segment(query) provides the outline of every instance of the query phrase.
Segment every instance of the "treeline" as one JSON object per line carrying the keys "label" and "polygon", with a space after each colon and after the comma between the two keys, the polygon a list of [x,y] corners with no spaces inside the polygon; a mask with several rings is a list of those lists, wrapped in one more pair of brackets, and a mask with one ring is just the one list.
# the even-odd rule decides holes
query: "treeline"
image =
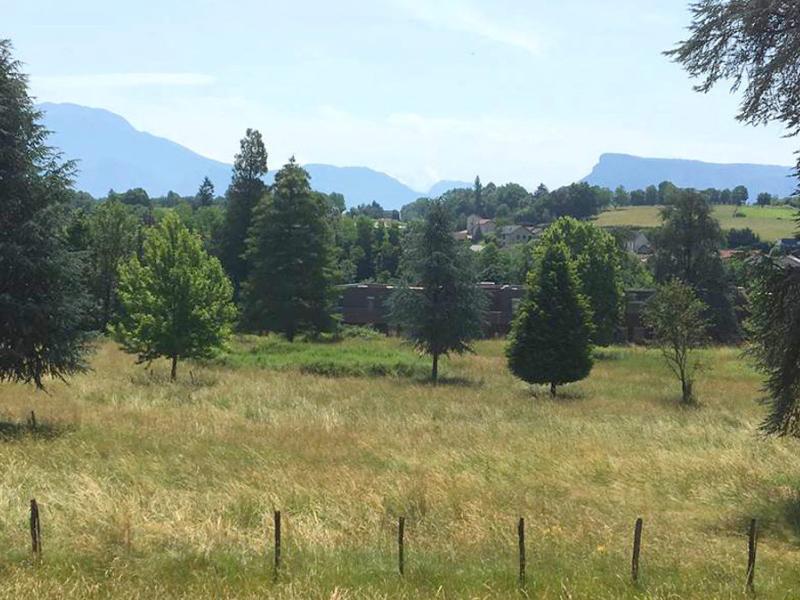
{"label": "treeline", "polygon": [[[454,218],[454,226],[458,229],[465,229],[469,215],[475,215],[496,220],[498,224],[536,224],[547,223],[564,216],[585,219],[593,217],[605,210],[630,206],[660,206],[672,204],[677,197],[688,190],[676,186],[668,181],[642,189],[628,191],[622,185],[613,190],[584,182],[571,184],[551,191],[542,183],[534,192],[530,192],[521,185],[513,183],[497,186],[493,182],[483,186],[478,176],[473,187],[450,190],[440,197]],[[719,189],[711,188],[699,191],[709,204],[745,205],[750,199],[749,189],[741,185],[731,189]],[[403,207],[400,215],[404,221],[424,218],[433,200],[426,198],[422,198]],[[786,204],[798,206],[798,197],[782,198],[766,193],[760,193],[755,200],[756,205],[763,206]]]}

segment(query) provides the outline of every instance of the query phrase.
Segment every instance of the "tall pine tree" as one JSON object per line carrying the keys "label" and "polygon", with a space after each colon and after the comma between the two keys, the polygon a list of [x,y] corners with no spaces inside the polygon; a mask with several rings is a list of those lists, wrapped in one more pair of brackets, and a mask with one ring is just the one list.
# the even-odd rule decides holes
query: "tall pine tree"
{"label": "tall pine tree", "polygon": [[69,198],[73,165],[60,160],[60,156],[46,144],[47,132],[40,123],[41,116],[28,95],[27,78],[20,71],[20,65],[13,57],[9,40],[0,40],[0,222],[0,371],[0,381],[32,382],[41,389],[47,376],[62,378],[85,369],[86,338],[80,328],[85,319],[88,301],[82,282],[82,264],[76,253],[71,251],[66,237],[69,218],[66,203]]}
{"label": "tall pine tree", "polygon": [[591,353],[592,319],[589,302],[581,292],[575,265],[564,242],[553,242],[546,245],[534,270],[529,274],[527,291],[514,322],[506,353],[510,370],[518,377],[531,384],[549,384],[551,395],[555,396],[557,386],[583,379],[589,375],[593,365]]}
{"label": "tall pine tree", "polygon": [[443,201],[437,200],[431,202],[425,221],[407,238],[403,256],[404,283],[395,290],[390,298],[392,320],[399,326],[419,350],[432,356],[432,381],[437,382],[439,358],[452,352],[460,354],[471,350],[470,342],[481,335],[486,300],[482,291],[477,287],[473,269],[466,249],[453,238],[451,217]]}
{"label": "tall pine tree", "polygon": [[259,131],[248,128],[240,144],[240,151],[235,158],[232,181],[227,193],[227,205],[221,243],[221,254],[222,262],[233,284],[234,290],[234,298],[238,300],[242,283],[247,279],[248,264],[244,257],[248,232],[252,222],[253,210],[267,190],[262,178],[268,172],[267,161],[268,155],[261,135]]}
{"label": "tall pine tree", "polygon": [[315,335],[332,327],[333,282],[334,278],[332,232],[328,222],[328,207],[323,198],[311,191],[308,173],[292,159],[277,173],[271,193],[263,197],[254,212],[253,224],[248,235],[246,258],[249,266],[249,276],[244,289],[243,301],[243,324],[251,330],[280,332],[292,341],[299,332],[310,332]]}
{"label": "tall pine tree", "polygon": [[211,206],[213,203],[215,196],[215,189],[213,184],[210,179],[206,176],[203,180],[195,197],[196,204],[200,207]]}

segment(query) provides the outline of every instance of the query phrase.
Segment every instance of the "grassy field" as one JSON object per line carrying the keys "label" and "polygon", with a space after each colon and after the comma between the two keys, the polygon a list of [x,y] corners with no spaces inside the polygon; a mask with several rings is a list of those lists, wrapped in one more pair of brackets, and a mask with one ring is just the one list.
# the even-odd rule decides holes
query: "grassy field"
{"label": "grassy field", "polygon": [[[734,206],[714,206],[714,216],[719,220],[721,227],[725,230],[735,228],[739,229],[749,227],[759,235],[765,241],[772,242],[778,239],[793,237],[798,228],[795,222],[797,214],[795,209],[787,207],[769,207],[747,206],[738,208],[738,212],[744,216],[734,217]],[[657,227],[660,223],[660,207],[652,206],[637,206],[602,212],[597,219],[597,224],[605,226]]]}
{"label": "grassy field", "polygon": [[[800,597],[800,442],[759,438],[758,378],[731,348],[707,351],[709,369],[699,386],[700,408],[678,409],[677,389],[655,352],[617,347],[600,354],[592,376],[554,401],[511,378],[505,369],[502,341],[480,342],[477,354],[444,362],[445,384],[435,387],[416,377],[369,376],[367,356],[379,363],[424,365],[395,340],[350,340],[340,345],[306,345],[293,354],[305,357],[296,365],[275,355],[273,341],[247,338],[222,360],[208,365],[184,365],[177,384],[168,383],[168,365],[158,364],[148,373],[109,341],[99,346],[91,373],[51,386],[47,395],[19,385],[0,385],[0,598],[517,598],[515,521],[525,515],[528,526],[528,598],[745,598],[746,530],[750,516],[762,523],[756,581],[759,598]],[[273,509],[284,511],[284,569],[276,581],[271,577],[269,542]],[[41,504],[44,552],[40,565],[30,561],[27,512],[32,496]],[[629,584],[629,557],[634,520],[645,518],[640,586]],[[395,575],[397,516],[407,516],[407,576]],[[341,367],[361,360],[355,376],[327,377],[313,372],[317,363]],[[39,428],[32,432],[23,424],[34,408]]]}

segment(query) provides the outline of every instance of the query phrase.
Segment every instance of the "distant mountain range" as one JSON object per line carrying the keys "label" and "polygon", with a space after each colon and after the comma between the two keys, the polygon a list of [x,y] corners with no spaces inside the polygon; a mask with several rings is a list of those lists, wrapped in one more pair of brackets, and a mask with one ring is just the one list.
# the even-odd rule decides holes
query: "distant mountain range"
{"label": "distant mountain range", "polygon": [[[38,106],[44,112],[44,124],[52,133],[48,143],[63,151],[65,158],[78,160],[76,187],[97,197],[105,196],[110,188],[119,191],[137,187],[145,189],[151,197],[164,195],[170,190],[183,195],[195,194],[203,178],[208,176],[214,184],[218,194],[223,194],[230,183],[231,165],[204,157],[175,142],[137,130],[121,116],[106,110],[71,104],[44,103]],[[441,182],[424,192],[417,191],[386,174],[364,167],[340,167],[322,164],[306,164],[306,168],[310,174],[313,188],[324,193],[338,192],[345,196],[348,207],[377,201],[386,209],[398,209],[422,196],[438,195],[450,188],[470,185],[457,182]],[[272,171],[267,179],[271,181],[274,176]]]}
{"label": "distant mountain range", "polygon": [[[45,103],[38,106],[44,112],[44,124],[52,133],[49,143],[61,150],[66,158],[78,160],[77,188],[98,197],[105,196],[109,189],[121,191],[140,186],[152,196],[162,196],[171,190],[183,195],[193,195],[204,177],[209,176],[219,194],[223,194],[230,183],[231,165],[204,157],[177,143],[136,129],[122,117],[109,111],[72,104]],[[640,189],[668,180],[681,187],[708,188],[732,188],[738,185],[747,185],[752,199],[762,190],[782,197],[793,193],[796,183],[790,167],[746,164],[717,164],[686,160],[642,158],[623,154],[604,154],[585,181],[613,189],[622,184],[629,190]],[[460,181],[441,181],[424,191],[415,190],[386,174],[364,167],[341,167],[323,164],[306,164],[314,189],[326,193],[337,192],[344,195],[348,207],[378,201],[385,209],[396,210],[422,196],[437,197],[452,188],[472,188],[472,183]]]}
{"label": "distant mountain range", "polygon": [[613,189],[621,185],[628,190],[643,189],[650,185],[657,185],[664,181],[670,181],[680,187],[700,189],[715,188],[719,189],[732,188],[742,184],[748,188],[751,200],[755,199],[758,193],[765,192],[783,197],[793,194],[798,184],[791,167],[751,164],[720,164],[689,160],[674,159],[644,158],[622,154],[603,154],[589,176],[585,178],[588,183]]}

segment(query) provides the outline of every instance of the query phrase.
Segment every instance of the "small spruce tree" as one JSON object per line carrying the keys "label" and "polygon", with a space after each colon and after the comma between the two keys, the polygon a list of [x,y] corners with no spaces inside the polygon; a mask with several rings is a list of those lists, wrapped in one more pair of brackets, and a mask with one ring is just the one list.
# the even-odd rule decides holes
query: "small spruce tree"
{"label": "small spruce tree", "polygon": [[205,177],[202,182],[195,197],[196,206],[202,207],[211,206],[213,203],[215,196],[215,189],[213,184],[209,178]]}
{"label": "small spruce tree", "polygon": [[561,242],[546,244],[540,255],[535,269],[529,274],[527,291],[514,322],[506,353],[509,366],[513,374],[531,384],[549,384],[551,395],[555,396],[557,386],[583,379],[589,375],[593,365],[591,341],[592,333],[592,317],[589,302],[581,292],[575,265],[566,246]]}
{"label": "small spruce tree", "polygon": [[393,293],[389,301],[392,319],[421,352],[432,355],[431,377],[435,384],[438,380],[439,358],[452,352],[460,354],[472,350],[470,342],[481,335],[486,300],[483,292],[479,289],[467,249],[452,237],[452,223],[448,210],[441,200],[431,202],[425,221],[409,234],[402,258],[404,282]]}
{"label": "small spruce tree", "polygon": [[147,232],[141,260],[135,256],[120,267],[118,293],[122,310],[114,329],[125,350],[138,355],[139,362],[149,362],[162,356],[171,359],[171,379],[175,381],[179,358],[208,358],[221,347],[230,332],[230,325],[235,316],[235,308],[231,301],[232,287],[218,259],[208,256],[199,237],[191,233],[174,213],[168,213],[157,226]]}

